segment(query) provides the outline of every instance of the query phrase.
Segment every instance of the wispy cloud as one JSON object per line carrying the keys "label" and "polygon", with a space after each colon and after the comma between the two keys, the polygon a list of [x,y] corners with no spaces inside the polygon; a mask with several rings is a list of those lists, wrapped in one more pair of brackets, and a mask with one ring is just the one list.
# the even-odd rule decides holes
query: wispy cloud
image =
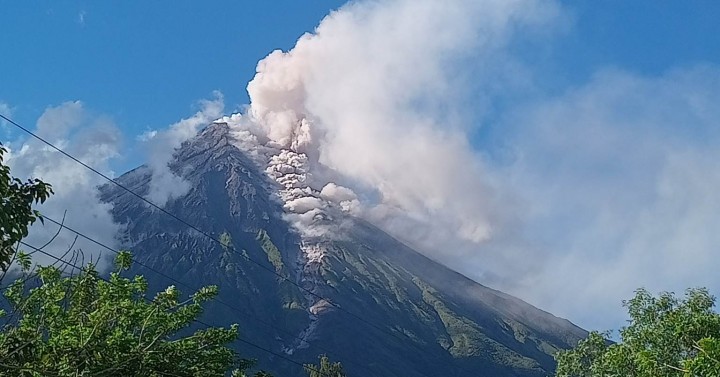
{"label": "wispy cloud", "polygon": [[85,10],[80,10],[77,16],[77,23],[81,25],[81,26],[85,26],[85,24],[87,13]]}

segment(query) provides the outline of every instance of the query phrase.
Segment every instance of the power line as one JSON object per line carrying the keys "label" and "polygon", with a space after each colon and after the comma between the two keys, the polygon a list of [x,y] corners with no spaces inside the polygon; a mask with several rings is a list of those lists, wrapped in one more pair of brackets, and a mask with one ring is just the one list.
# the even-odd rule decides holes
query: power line
{"label": "power line", "polygon": [[[235,339],[243,343],[292,363],[301,367],[306,368],[329,377],[333,377],[333,376],[318,370],[312,366],[307,366],[300,362],[291,359],[274,351],[268,349],[250,341],[243,339],[239,336]],[[23,241],[20,241],[21,244],[34,250],[34,252],[38,252],[54,259],[58,262],[65,264],[79,271],[83,269],[82,268],[71,262],[64,260],[31,245]],[[193,319],[193,321],[201,325],[211,328],[216,327],[198,319]],[[112,281],[98,275],[95,276],[95,277],[109,284],[114,285]],[[143,299],[148,302],[152,303],[152,300],[143,295]]]}
{"label": "power line", "polygon": [[[334,352],[336,358],[339,356],[337,353],[321,346],[313,343],[308,340],[303,339],[287,330],[276,326],[258,316],[246,312],[218,298],[214,298],[213,301],[218,303],[237,313],[251,318],[270,328],[274,329],[293,337],[293,339],[309,344],[331,356]],[[64,224],[53,219],[43,213],[42,217],[46,220],[59,226],[58,234],[61,229],[65,229],[73,233],[78,236],[91,242],[119,256],[120,251],[115,249]],[[194,289],[190,285],[174,278],[152,267],[137,260],[133,259],[133,262],[147,269],[152,272],[188,289]],[[342,358],[344,362],[351,364],[368,371],[367,366],[365,366],[346,358]]]}
{"label": "power line", "polygon": [[[298,283],[242,253],[232,245],[226,245],[221,241],[204,231],[182,219],[109,177],[73,156],[4,115],[0,114],[0,117],[21,130],[94,173],[149,205],[209,239],[222,246],[231,249],[250,262],[280,279],[286,281],[295,286],[302,291],[320,300],[324,300],[334,308],[347,314],[373,328],[402,342],[406,342],[396,334],[387,330],[380,326],[365,319],[361,316],[351,312],[343,308],[331,300],[320,295],[298,284]],[[407,343],[411,345],[420,352],[430,355],[428,352],[422,349],[413,342],[411,338]],[[438,359],[437,355],[431,355]]]}

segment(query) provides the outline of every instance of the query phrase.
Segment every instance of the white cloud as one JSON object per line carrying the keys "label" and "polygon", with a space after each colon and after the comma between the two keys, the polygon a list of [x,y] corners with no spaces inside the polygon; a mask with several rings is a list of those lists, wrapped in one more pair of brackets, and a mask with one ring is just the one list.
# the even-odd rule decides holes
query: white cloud
{"label": "white cloud", "polygon": [[[308,177],[308,184],[318,190],[331,180],[349,181],[351,190],[380,199],[368,206],[366,215],[395,233],[437,250],[446,240],[459,237],[475,245],[489,239],[494,231],[493,222],[506,222],[494,203],[502,196],[492,189],[482,163],[468,142],[465,133],[471,126],[463,122],[464,112],[458,102],[468,88],[462,84],[471,73],[478,82],[493,82],[482,94],[488,96],[504,83],[510,85],[519,65],[505,53],[505,48],[513,39],[518,30],[542,30],[561,17],[558,7],[551,1],[464,1],[446,2],[397,0],[384,2],[354,2],[327,16],[313,34],[304,35],[290,52],[275,51],[258,64],[258,73],[248,86],[251,103],[249,114],[253,124],[244,123],[267,145],[307,154],[315,177]],[[468,71],[462,63],[474,59],[482,62],[482,67]],[[329,177],[316,173],[326,168],[343,174]],[[434,229],[432,238],[427,237],[429,227]],[[452,254],[455,248],[441,248]]]}
{"label": "white cloud", "polygon": [[[604,329],[617,327],[623,317],[620,300],[631,297],[637,287],[680,292],[690,286],[706,286],[717,292],[720,288],[713,262],[719,255],[720,236],[716,231],[720,225],[720,171],[717,167],[720,139],[720,68],[707,66],[672,71],[660,77],[644,77],[617,71],[600,72],[587,84],[563,95],[516,111],[507,121],[505,135],[514,149],[517,160],[503,171],[506,186],[516,189],[524,199],[524,227],[508,234],[511,238],[522,238],[532,246],[520,248],[521,252],[504,254],[508,266],[499,272],[501,285],[512,286],[514,292],[556,313],[583,321],[588,326]],[[497,240],[496,249],[517,248],[511,239]],[[511,283],[514,271],[521,271],[522,275]]]}
{"label": "white cloud", "polygon": [[191,117],[183,119],[163,130],[153,130],[145,133],[138,138],[145,142],[145,146],[148,153],[148,165],[152,170],[152,175],[146,199],[155,204],[162,207],[170,200],[186,194],[190,188],[189,183],[172,172],[168,166],[175,152],[183,143],[196,135],[199,130],[221,116],[224,106],[222,93],[215,92],[215,99],[200,101],[201,109]]}
{"label": "white cloud", "polygon": [[[59,221],[67,210],[66,225],[112,247],[117,246],[116,236],[121,226],[114,223],[110,213],[111,205],[98,201],[97,185],[107,183],[104,179],[35,139],[30,138],[16,146],[8,162],[14,176],[22,178],[39,178],[51,184],[55,193],[47,202],[37,208],[44,214]],[[120,132],[109,118],[89,113],[82,102],[74,101],[47,108],[38,120],[34,132],[87,164],[110,176],[114,173],[109,169],[109,162],[118,155],[121,138]],[[26,242],[34,246],[40,246],[50,239],[58,227],[48,221],[44,225],[38,222],[32,228]],[[113,254],[88,241],[79,238],[73,249],[82,249],[86,262],[100,258],[101,268],[105,267],[105,256]],[[64,230],[59,236],[45,251],[60,256],[73,244],[74,234]],[[52,258],[37,254],[33,257],[37,263],[46,264],[54,262]]]}

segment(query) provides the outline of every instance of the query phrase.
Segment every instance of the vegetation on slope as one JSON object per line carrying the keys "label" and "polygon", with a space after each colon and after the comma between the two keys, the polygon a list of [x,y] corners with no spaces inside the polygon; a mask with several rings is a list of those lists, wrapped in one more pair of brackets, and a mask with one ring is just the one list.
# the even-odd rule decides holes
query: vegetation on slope
{"label": "vegetation on slope", "polygon": [[297,286],[286,280],[291,278],[290,274],[284,264],[282,258],[280,251],[275,245],[268,234],[265,230],[260,230],[256,239],[259,243],[262,249],[266,254],[269,262],[273,265],[277,274],[283,278],[278,278],[279,287],[278,292],[283,304],[283,308],[291,310],[298,310],[302,311],[304,317],[305,315],[302,295]]}

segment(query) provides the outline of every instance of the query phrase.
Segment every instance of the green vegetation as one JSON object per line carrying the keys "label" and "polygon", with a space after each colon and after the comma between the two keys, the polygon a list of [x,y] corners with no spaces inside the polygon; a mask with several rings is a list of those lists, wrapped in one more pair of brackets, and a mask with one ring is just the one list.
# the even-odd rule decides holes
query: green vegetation
{"label": "green vegetation", "polygon": [[[240,359],[234,350],[226,346],[238,337],[238,327],[201,329],[188,336],[179,336],[202,314],[202,304],[217,295],[217,286],[204,287],[185,300],[180,300],[181,294],[173,285],[148,300],[146,295],[147,283],[143,277],[125,278],[120,275],[120,271],[129,267],[129,254],[123,251],[117,259],[117,269],[107,281],[100,278],[92,263],[79,273],[64,277],[61,270],[54,266],[40,267],[35,273],[25,269],[25,274],[34,273],[34,277],[24,276],[12,283],[4,293],[11,310],[3,316],[7,321],[0,334],[0,363],[6,376],[220,376],[231,370],[234,376],[243,376],[246,369],[252,365],[252,361]],[[33,289],[26,286],[27,282],[38,284]]]}
{"label": "green vegetation", "polygon": [[269,262],[274,266],[276,273],[286,279],[278,279],[278,292],[285,309],[290,309],[297,312],[289,314],[288,320],[292,322],[293,324],[303,322],[306,317],[303,303],[304,301],[298,287],[286,280],[290,277],[284,265],[280,251],[272,241],[270,237],[265,230],[260,230],[256,238],[262,249],[266,254]]}
{"label": "green vegetation", "polygon": [[4,273],[13,261],[17,244],[28,235],[28,228],[37,220],[43,220],[39,213],[31,208],[33,203],[43,203],[52,193],[52,186],[37,179],[24,181],[11,176],[9,167],[4,164],[4,155],[7,151],[0,143],[0,271]]}
{"label": "green vegetation", "polygon": [[311,364],[305,364],[305,370],[309,377],[346,377],[340,362],[331,362],[326,355],[319,355],[319,361],[317,365]]}
{"label": "green vegetation", "polygon": [[279,250],[272,242],[269,236],[265,230],[260,230],[256,239],[259,241],[262,248],[267,255],[269,262],[274,266],[277,273],[283,276],[287,277],[287,276],[281,254]]}
{"label": "green vegetation", "polygon": [[604,338],[603,334],[593,332],[573,350],[561,352],[556,357],[558,364],[556,377],[597,377],[624,376],[647,377],[720,377],[720,316],[713,311],[715,300],[705,289],[689,289],[681,300],[670,293],[664,293],[655,298],[645,290],[637,290],[635,298],[623,303],[628,310],[631,319],[630,324],[620,330],[620,342],[613,344]]}

